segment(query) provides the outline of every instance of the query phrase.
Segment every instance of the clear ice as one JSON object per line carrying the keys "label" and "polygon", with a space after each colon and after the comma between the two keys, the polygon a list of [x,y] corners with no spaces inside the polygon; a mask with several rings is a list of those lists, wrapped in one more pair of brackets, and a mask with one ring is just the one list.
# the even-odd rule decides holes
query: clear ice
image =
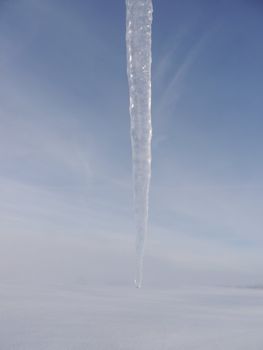
{"label": "clear ice", "polygon": [[136,236],[136,263],[135,284],[137,288],[141,287],[143,276],[143,260],[145,243],[148,226],[149,191],[151,174],[151,144],[152,134],[151,111],[151,64],[152,60],[151,51],[151,36],[152,16],[153,8],[151,0],[126,0],[126,34],[127,56],[127,70],[129,86],[130,100],[131,135],[133,166],[134,199],[135,205],[135,215],[137,235]]}

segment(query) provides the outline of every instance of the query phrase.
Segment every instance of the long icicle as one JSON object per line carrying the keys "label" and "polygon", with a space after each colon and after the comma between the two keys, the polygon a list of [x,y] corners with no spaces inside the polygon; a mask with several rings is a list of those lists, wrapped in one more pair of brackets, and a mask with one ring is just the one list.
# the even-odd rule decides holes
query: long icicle
{"label": "long icicle", "polygon": [[151,0],[126,0],[126,33],[127,55],[127,68],[130,97],[131,139],[132,145],[133,169],[134,195],[136,228],[137,232],[136,241],[136,263],[135,284],[137,288],[141,287],[143,276],[143,261],[145,241],[148,228],[148,214],[149,192],[151,173],[151,143],[152,135],[151,112],[151,64],[152,60],[151,49],[151,34],[152,16],[153,8]]}

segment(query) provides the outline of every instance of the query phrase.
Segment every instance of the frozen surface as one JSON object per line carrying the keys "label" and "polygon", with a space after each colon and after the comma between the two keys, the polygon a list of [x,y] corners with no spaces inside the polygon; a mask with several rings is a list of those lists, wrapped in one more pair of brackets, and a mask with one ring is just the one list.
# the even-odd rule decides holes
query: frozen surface
{"label": "frozen surface", "polygon": [[262,349],[263,339],[262,329],[263,319],[263,291],[259,289],[203,288],[194,288],[168,290],[164,291],[145,288],[140,290],[124,287],[100,287],[76,286],[72,288],[59,286],[39,287],[19,284],[0,284],[0,348],[4,350],[64,350],[68,349],[77,350],[83,349],[110,350],[126,349],[147,350],[175,350],[258,350]]}
{"label": "frozen surface", "polygon": [[152,136],[151,115],[151,34],[152,12],[152,0],[126,0],[127,17],[126,22],[127,64],[130,98],[131,133],[133,164],[135,211],[137,233],[136,244],[137,264],[135,282],[138,288],[142,284],[143,257],[144,247],[147,230],[148,214],[148,201],[151,172],[151,140]]}

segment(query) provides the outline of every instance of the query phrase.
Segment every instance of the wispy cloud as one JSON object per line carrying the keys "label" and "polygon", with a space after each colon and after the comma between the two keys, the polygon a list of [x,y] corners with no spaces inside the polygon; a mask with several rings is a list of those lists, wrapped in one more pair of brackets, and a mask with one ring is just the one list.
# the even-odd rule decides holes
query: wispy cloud
{"label": "wispy cloud", "polygon": [[188,43],[193,31],[197,29],[193,28],[185,29],[183,34],[169,47],[167,48],[165,53],[160,60],[157,66],[157,73],[154,75],[155,83],[158,87],[158,91],[160,92],[160,96],[157,96],[158,100],[156,103],[156,115],[160,115],[164,116],[169,114],[169,110],[174,110],[174,109],[181,94],[184,90],[185,86],[184,82],[199,55],[208,47],[209,41],[213,39],[213,34],[217,31],[222,19],[217,19],[203,31],[199,33],[199,37],[195,34],[195,41],[188,47],[184,43]]}

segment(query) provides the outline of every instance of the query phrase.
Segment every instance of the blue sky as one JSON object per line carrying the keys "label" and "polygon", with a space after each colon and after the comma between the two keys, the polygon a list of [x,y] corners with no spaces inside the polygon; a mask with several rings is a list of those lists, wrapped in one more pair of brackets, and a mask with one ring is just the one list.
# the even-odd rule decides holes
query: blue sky
{"label": "blue sky", "polygon": [[[0,118],[1,122],[0,137],[0,238],[2,242],[2,266],[0,273],[3,279],[12,262],[14,272],[22,260],[26,261],[23,271],[27,271],[32,261],[40,262],[31,251],[41,251],[44,243],[46,260],[50,250],[54,257],[53,264],[60,245],[77,237],[83,253],[82,276],[86,273],[85,266],[89,266],[89,273],[94,274],[112,263],[113,269],[108,271],[106,280],[122,282],[132,276],[135,232],[133,218],[132,187],[125,40],[125,0],[104,1],[21,0],[0,2]],[[258,282],[262,273],[262,232],[263,188],[262,137],[263,41],[263,6],[258,0],[213,1],[209,0],[155,0],[153,30],[153,169],[150,202],[150,231],[147,245],[145,283],[155,283],[155,271],[163,271],[164,281],[176,280],[185,276],[198,276],[206,281],[213,276],[215,281],[228,282],[233,278],[243,283]],[[65,255],[71,254],[69,242]]]}

